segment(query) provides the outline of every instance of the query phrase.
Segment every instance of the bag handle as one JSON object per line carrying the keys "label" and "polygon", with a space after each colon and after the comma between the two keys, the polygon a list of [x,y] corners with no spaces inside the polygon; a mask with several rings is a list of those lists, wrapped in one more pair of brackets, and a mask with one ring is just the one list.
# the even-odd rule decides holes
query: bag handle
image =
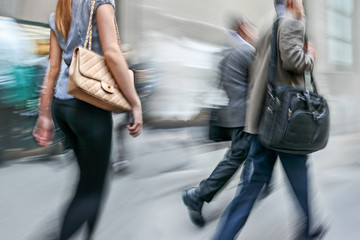
{"label": "bag handle", "polygon": [[[274,90],[275,88],[275,80],[277,61],[277,41],[278,29],[280,18],[277,18],[273,25],[273,27],[271,39],[271,53],[269,62],[268,79],[268,86],[269,94],[273,96],[276,94]],[[313,71],[311,71],[310,74],[311,84],[313,88],[313,93],[318,93],[317,89],[313,75]],[[307,41],[307,37],[305,35],[305,41]]]}
{"label": "bag handle", "polygon": [[[91,0],[90,17],[87,32],[86,39],[84,44],[84,48],[86,48],[91,51],[92,45],[92,23],[94,12],[96,0]],[[116,22],[116,18],[114,15],[114,20],[115,28],[117,36],[118,44],[121,50],[122,50],[120,37],[118,29],[117,20]]]}

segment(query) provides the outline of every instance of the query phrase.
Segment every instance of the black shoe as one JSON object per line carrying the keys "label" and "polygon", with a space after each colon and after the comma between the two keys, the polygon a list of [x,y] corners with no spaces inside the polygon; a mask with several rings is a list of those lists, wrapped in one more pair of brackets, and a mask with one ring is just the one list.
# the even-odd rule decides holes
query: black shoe
{"label": "black shoe", "polygon": [[197,195],[195,191],[195,188],[189,188],[191,189],[184,190],[182,193],[182,199],[188,210],[189,216],[191,220],[195,225],[199,227],[203,227],[205,225],[205,221],[201,213],[202,208],[204,201],[201,200]]}

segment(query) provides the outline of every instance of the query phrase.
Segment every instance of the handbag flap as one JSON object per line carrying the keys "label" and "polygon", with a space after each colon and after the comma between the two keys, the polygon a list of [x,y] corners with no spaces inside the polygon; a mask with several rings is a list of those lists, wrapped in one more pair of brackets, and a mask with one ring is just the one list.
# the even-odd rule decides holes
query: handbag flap
{"label": "handbag flap", "polygon": [[116,85],[106,64],[105,61],[104,57],[103,57],[96,53],[82,47],[77,47],[76,51],[78,52],[78,58],[79,70],[80,74],[88,78],[99,81],[100,82],[105,82],[111,86],[116,88]]}
{"label": "handbag flap", "polygon": [[103,81],[101,81],[101,85],[102,89],[108,93],[112,93],[111,94],[115,92],[114,88],[115,87],[111,85],[107,83],[106,83]]}

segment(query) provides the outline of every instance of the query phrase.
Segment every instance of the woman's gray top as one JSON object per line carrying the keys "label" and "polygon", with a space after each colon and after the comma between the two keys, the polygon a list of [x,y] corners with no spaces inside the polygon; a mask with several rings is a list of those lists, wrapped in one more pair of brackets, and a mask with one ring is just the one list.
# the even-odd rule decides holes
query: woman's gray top
{"label": "woman's gray top", "polygon": [[[70,65],[74,49],[79,45],[83,46],[85,41],[89,21],[90,9],[90,4],[91,0],[72,0],[72,20],[68,36],[66,40],[56,31],[55,22],[55,13],[50,14],[49,23],[51,29],[55,34],[58,42],[62,51],[62,56],[64,61],[67,67],[60,73],[54,95],[56,98],[65,100],[75,98],[67,92],[67,88],[69,73],[69,65]],[[96,11],[99,6],[103,4],[112,4],[115,9],[115,4],[114,0],[96,0],[96,1],[93,19],[92,44],[92,51],[93,51],[101,55],[103,55],[102,49],[100,43],[97,26],[96,17]]]}

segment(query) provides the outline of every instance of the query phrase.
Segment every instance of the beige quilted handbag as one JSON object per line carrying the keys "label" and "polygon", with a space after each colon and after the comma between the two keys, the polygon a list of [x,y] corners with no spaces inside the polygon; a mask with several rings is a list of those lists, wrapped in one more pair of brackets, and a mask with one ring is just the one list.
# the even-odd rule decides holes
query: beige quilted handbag
{"label": "beige quilted handbag", "polygon": [[[79,46],[74,50],[69,70],[68,92],[76,98],[89,103],[100,108],[117,113],[131,110],[131,106],[121,92],[107,66],[104,58],[91,50],[92,32],[92,20],[94,12],[95,0],[91,0],[91,7],[90,18],[87,33],[86,40],[83,47]],[[117,33],[119,46],[121,47],[120,39],[115,17],[114,19],[116,31]],[[134,82],[132,71],[129,69],[130,80]]]}

